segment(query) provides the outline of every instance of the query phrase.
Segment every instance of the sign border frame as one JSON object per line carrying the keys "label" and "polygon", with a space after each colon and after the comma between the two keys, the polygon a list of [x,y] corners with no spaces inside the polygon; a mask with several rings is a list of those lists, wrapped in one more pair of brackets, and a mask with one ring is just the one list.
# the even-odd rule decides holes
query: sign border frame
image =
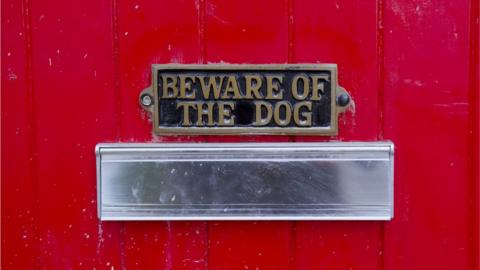
{"label": "sign border frame", "polygon": [[[336,96],[341,93],[347,91],[338,85],[338,73],[337,64],[153,64],[151,69],[152,75],[152,85],[140,93],[140,98],[146,93],[150,93],[153,98],[153,105],[149,107],[141,106],[152,113],[153,132],[157,135],[310,135],[333,136],[338,134],[338,114],[344,111],[352,101],[345,107],[338,106],[336,103]],[[331,112],[330,125],[326,127],[308,127],[304,128],[294,127],[240,127],[236,126],[232,127],[163,127],[159,125],[160,116],[159,114],[158,79],[157,75],[160,70],[177,70],[179,69],[188,70],[229,70],[233,71],[242,70],[289,71],[293,70],[302,71],[329,71],[331,75]]]}

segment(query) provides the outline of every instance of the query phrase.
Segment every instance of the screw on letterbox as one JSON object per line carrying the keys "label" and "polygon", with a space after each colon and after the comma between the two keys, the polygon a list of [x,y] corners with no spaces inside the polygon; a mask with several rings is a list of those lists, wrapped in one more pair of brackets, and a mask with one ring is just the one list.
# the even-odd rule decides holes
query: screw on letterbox
{"label": "screw on letterbox", "polygon": [[148,107],[152,105],[153,101],[152,97],[150,95],[146,94],[141,97],[141,102],[143,106]]}
{"label": "screw on letterbox", "polygon": [[350,101],[350,99],[349,95],[345,93],[342,93],[337,96],[336,101],[339,106],[344,107],[348,105]]}

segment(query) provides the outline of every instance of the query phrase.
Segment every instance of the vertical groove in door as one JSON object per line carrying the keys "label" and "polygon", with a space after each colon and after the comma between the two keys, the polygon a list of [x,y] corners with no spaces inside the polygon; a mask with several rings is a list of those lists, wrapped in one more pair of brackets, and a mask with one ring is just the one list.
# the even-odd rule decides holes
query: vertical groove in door
{"label": "vertical groove in door", "polygon": [[[110,0],[111,2],[112,15],[111,19],[112,35],[112,48],[113,70],[113,93],[114,91],[113,100],[115,109],[113,113],[113,117],[115,122],[115,141],[121,141],[122,135],[122,119],[121,115],[122,109],[122,92],[120,86],[121,79],[120,68],[119,37],[118,14],[118,0]],[[126,232],[125,223],[121,222],[123,223],[119,223],[119,241],[119,250],[118,250],[120,261],[120,269],[126,269],[126,259],[125,240]],[[99,188],[97,185],[97,189]]]}
{"label": "vertical groove in door", "polygon": [[121,81],[120,66],[119,38],[118,13],[118,0],[112,0],[112,36],[113,58],[113,71],[114,79],[113,77],[114,85],[114,96],[115,110],[114,114],[115,122],[115,136],[117,141],[120,141],[122,137],[122,119],[121,115],[122,109],[122,92],[120,86]]}
{"label": "vertical groove in door", "polygon": [[377,99],[378,105],[378,140],[384,140],[384,130],[385,122],[384,124],[385,104],[385,97],[384,90],[385,92],[384,79],[384,27],[383,23],[384,17],[384,0],[377,0],[377,27],[376,31],[377,61],[377,70],[378,74],[377,77],[378,82],[377,83],[378,95]]}
{"label": "vertical groove in door", "polygon": [[[287,62],[290,64],[295,62],[295,30],[294,26],[295,22],[294,11],[294,0],[286,0],[287,13],[288,27],[288,49]],[[289,248],[290,246],[289,253],[289,269],[296,269],[296,251],[297,241],[296,237],[297,221],[289,221],[290,226],[289,235],[290,233],[289,242],[290,240]],[[290,136],[290,141],[296,142],[295,136]]]}
{"label": "vertical groove in door", "polygon": [[[198,38],[200,49],[200,55],[199,62],[202,64],[207,64],[206,32],[207,31],[206,26],[206,0],[196,0],[196,3],[198,15],[198,21],[199,29]],[[209,231],[209,227],[210,225],[208,221],[198,221],[199,225],[203,227],[204,235],[203,234],[204,242],[204,260],[203,264],[205,270],[209,269],[210,246]],[[205,142],[209,140],[205,136],[201,136],[201,141]]]}
{"label": "vertical groove in door", "polygon": [[[384,140],[384,129],[385,125],[384,121],[385,107],[385,101],[384,62],[384,27],[383,23],[384,17],[384,0],[377,0],[377,27],[376,31],[377,61],[377,73],[378,71],[377,80],[377,87],[378,95],[377,99],[378,105],[378,140]],[[380,230],[380,250],[381,252],[379,260],[379,269],[385,269],[385,258],[386,254],[385,245],[385,223],[382,223]],[[395,186],[395,180],[394,183]]]}
{"label": "vertical groove in door", "polygon": [[37,171],[36,123],[33,84],[31,45],[31,27],[30,4],[29,1],[2,1],[1,30],[2,36],[1,91],[1,131],[1,156],[1,214],[2,232],[1,269],[30,269],[38,266],[37,258],[39,253],[37,235],[38,220]]}
{"label": "vertical groove in door", "polygon": [[479,104],[480,106],[479,95],[480,90],[479,81],[480,75],[479,67],[480,57],[479,53],[480,45],[479,19],[480,5],[478,0],[470,0],[469,7],[470,18],[469,23],[469,82],[470,94],[469,99],[470,133],[469,144],[471,145],[469,154],[470,160],[468,169],[471,174],[470,179],[470,214],[469,229],[471,238],[469,247],[470,251],[470,260],[469,264],[473,266],[479,267],[480,263],[479,237],[480,225],[479,217],[480,205],[480,168],[479,153],[480,149],[479,138],[480,134],[479,125]]}
{"label": "vertical groove in door", "polygon": [[23,13],[25,36],[26,68],[27,75],[26,80],[27,89],[28,107],[27,111],[29,116],[29,146],[30,164],[28,167],[31,172],[31,181],[33,193],[32,196],[32,207],[31,209],[33,217],[33,235],[32,239],[34,262],[34,267],[38,267],[39,263],[38,256],[39,258],[40,250],[38,240],[38,226],[39,214],[38,203],[39,199],[38,188],[39,183],[38,168],[37,127],[36,106],[35,107],[34,77],[32,49],[32,28],[31,7],[30,0],[22,0],[23,8]]}

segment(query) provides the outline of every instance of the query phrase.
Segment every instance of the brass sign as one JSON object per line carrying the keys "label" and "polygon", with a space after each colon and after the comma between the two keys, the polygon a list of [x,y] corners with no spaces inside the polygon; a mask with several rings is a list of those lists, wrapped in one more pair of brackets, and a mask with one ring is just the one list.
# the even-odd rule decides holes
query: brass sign
{"label": "brass sign", "polygon": [[338,130],[338,114],[344,111],[351,103],[350,95],[337,83],[337,66],[333,64],[267,65],[190,65],[165,64],[167,65],[152,65],[152,86],[142,91],[140,95],[140,103],[142,107],[152,113],[153,131],[158,134],[201,134],[218,135],[222,134],[325,135],[336,135]]}

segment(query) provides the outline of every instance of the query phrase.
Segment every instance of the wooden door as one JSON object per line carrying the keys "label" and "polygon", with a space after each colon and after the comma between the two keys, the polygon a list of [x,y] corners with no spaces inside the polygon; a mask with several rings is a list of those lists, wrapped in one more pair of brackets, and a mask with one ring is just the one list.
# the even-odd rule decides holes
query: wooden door
{"label": "wooden door", "polygon": [[[3,269],[403,269],[478,269],[478,121],[479,0],[444,1],[350,0],[329,1],[297,0],[273,1],[244,0],[240,1],[201,0],[163,1],[101,0],[66,1],[54,0],[3,0],[2,5],[2,265]],[[101,222],[97,219],[94,147],[98,142],[184,142],[371,141],[392,140],[395,144],[395,215],[393,221],[291,222]],[[339,82],[353,97],[355,108],[341,116],[338,137],[239,136],[153,136],[148,115],[138,106],[138,95],[151,81],[150,66],[157,63],[338,63]]]}

